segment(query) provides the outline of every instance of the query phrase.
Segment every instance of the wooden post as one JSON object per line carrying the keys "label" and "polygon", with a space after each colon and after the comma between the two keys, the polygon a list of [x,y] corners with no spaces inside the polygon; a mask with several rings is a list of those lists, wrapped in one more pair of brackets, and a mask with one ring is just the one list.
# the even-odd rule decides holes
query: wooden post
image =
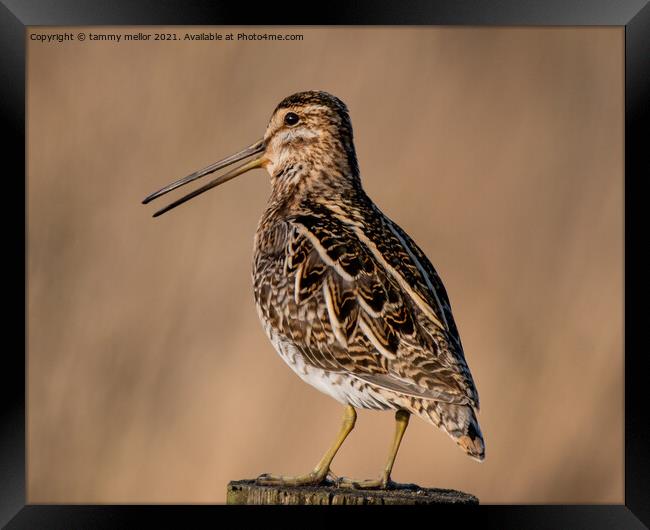
{"label": "wooden post", "polygon": [[357,490],[326,485],[318,486],[300,486],[296,487],[286,486],[262,486],[255,484],[254,480],[231,481],[227,488],[227,504],[236,505],[351,505],[426,504],[479,504],[478,498],[470,494],[455,490],[432,488],[422,488],[413,484],[403,488],[387,490]]}

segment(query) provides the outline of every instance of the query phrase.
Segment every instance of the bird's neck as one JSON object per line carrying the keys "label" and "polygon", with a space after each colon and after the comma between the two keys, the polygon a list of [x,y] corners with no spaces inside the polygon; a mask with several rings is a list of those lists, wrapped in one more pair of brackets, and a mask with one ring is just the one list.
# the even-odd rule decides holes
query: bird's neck
{"label": "bird's neck", "polygon": [[325,196],[334,200],[338,197],[348,197],[361,189],[360,179],[356,162],[352,165],[344,158],[325,160],[298,159],[289,161],[275,171],[271,177],[272,190],[271,195],[271,202],[281,202],[288,205],[293,204],[298,204],[306,198],[312,197]]}

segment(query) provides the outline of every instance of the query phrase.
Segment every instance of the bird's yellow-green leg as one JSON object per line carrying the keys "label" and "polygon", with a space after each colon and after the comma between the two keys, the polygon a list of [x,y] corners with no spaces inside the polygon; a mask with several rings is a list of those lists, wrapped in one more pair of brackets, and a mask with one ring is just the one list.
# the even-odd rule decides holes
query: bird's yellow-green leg
{"label": "bird's yellow-green leg", "polygon": [[391,480],[391,474],[398,450],[410,419],[410,413],[404,410],[398,410],[395,415],[396,427],[387,462],[381,477],[375,480],[369,480],[357,481],[346,478],[341,478],[338,483],[342,487],[346,487],[358,489],[386,489],[390,487],[398,487],[398,485]]}
{"label": "bird's yellow-green leg", "polygon": [[294,477],[277,476],[265,474],[258,477],[256,482],[261,485],[291,485],[291,486],[320,484],[325,481],[326,477],[330,474],[330,466],[336,454],[346,438],[353,429],[355,425],[357,415],[355,410],[351,405],[347,405],[345,409],[342,426],[338,435],[333,444],[324,455],[312,472],[305,475]]}

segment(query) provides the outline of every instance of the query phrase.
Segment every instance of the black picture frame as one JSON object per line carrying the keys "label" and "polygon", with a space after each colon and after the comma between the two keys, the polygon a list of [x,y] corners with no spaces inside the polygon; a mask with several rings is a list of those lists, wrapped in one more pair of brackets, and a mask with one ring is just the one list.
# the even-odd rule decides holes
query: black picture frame
{"label": "black picture frame", "polygon": [[[10,528],[103,528],[138,527],[137,520],[160,527],[187,527],[190,520],[207,517],[213,526],[224,519],[215,512],[220,506],[133,506],[26,505],[25,448],[25,422],[26,284],[26,231],[18,228],[26,219],[25,184],[25,89],[26,31],[28,26],[89,25],[360,25],[567,26],[624,26],[625,36],[625,503],[620,505],[586,505],[484,506],[462,508],[425,508],[438,514],[449,513],[459,522],[479,524],[486,528],[618,528],[633,529],[650,527],[650,420],[646,412],[647,391],[644,383],[648,373],[645,351],[637,347],[645,330],[641,320],[646,314],[642,307],[641,271],[648,273],[646,252],[637,252],[635,243],[644,232],[642,223],[644,195],[640,191],[644,178],[649,177],[650,39],[650,7],[647,0],[606,1],[562,0],[475,0],[390,2],[386,0],[331,1],[313,4],[285,2],[250,5],[239,2],[156,0],[93,2],[75,0],[14,0],[0,3],[0,50],[1,62],[0,106],[5,137],[2,152],[3,184],[10,187],[2,203],[4,285],[17,286],[6,312],[4,335],[8,336],[2,357],[2,399],[0,403],[0,523]],[[259,510],[238,509],[238,522],[245,526],[249,517],[261,515]],[[319,519],[334,521],[334,510],[319,511]],[[19,292],[18,279],[22,277],[25,290]]]}

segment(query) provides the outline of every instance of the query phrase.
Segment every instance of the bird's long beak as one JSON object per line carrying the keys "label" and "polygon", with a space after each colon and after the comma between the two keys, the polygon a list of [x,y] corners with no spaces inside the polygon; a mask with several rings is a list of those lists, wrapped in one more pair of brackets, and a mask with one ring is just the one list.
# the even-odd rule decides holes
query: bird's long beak
{"label": "bird's long beak", "polygon": [[[202,169],[176,181],[151,194],[144,199],[141,203],[146,204],[155,199],[175,189],[191,182],[204,176],[224,168],[234,163],[254,155],[261,153],[265,150],[265,141],[261,139],[250,146],[237,153],[212,164]],[[213,180],[201,187],[175,201],[152,215],[156,217],[203,193],[208,190],[236,177],[250,170],[261,166],[263,162],[263,157],[259,156],[241,165]]]}

